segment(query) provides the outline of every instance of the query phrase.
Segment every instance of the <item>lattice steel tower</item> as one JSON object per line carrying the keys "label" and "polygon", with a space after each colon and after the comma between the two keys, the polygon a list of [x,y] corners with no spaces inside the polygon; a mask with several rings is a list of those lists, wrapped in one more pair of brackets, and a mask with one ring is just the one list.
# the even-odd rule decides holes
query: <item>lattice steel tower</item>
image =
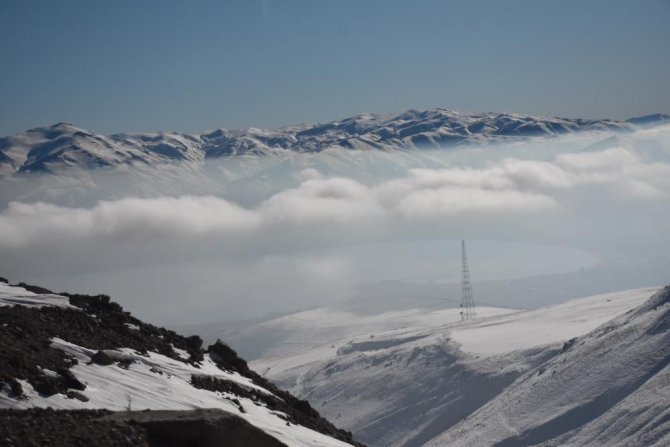
{"label": "lattice steel tower", "polygon": [[472,289],[465,244],[464,240],[461,240],[462,250],[462,300],[460,306],[461,320],[468,320],[476,318],[475,303],[473,298]]}

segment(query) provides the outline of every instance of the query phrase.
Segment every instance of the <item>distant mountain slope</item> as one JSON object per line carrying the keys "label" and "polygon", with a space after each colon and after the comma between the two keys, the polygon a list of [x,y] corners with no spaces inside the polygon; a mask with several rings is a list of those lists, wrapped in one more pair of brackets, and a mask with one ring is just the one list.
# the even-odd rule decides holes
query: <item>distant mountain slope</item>
{"label": "distant mountain slope", "polygon": [[[250,370],[231,348],[219,341],[204,350],[199,336],[183,337],[172,331],[147,324],[133,317],[105,295],[93,296],[65,294],[57,295],[38,287],[8,285],[0,280],[0,409],[50,408],[65,410],[81,409],[134,410],[185,410],[212,408],[222,410],[205,416],[212,421],[187,422],[195,417],[186,413],[167,414],[174,424],[188,426],[222,425],[230,428],[243,427],[241,435],[273,440],[266,445],[314,446],[333,447],[354,444],[350,434],[335,427],[316,412],[308,402],[297,399]],[[227,439],[225,445],[246,445],[238,439]],[[157,417],[146,416],[146,424],[160,423]],[[0,420],[11,420],[13,415],[0,411]],[[198,445],[195,439],[177,445]],[[101,414],[85,413],[97,420]]]}
{"label": "distant mountain slope", "polygon": [[[497,396],[518,379],[560,353],[568,340],[587,333],[607,321],[643,303],[657,289],[638,289],[589,297],[529,311],[516,311],[488,308],[479,308],[480,317],[473,321],[461,322],[457,310],[401,312],[405,320],[393,330],[385,330],[380,323],[394,314],[358,317],[332,312],[320,316],[317,311],[286,316],[261,325],[267,330],[273,328],[273,350],[263,358],[252,362],[251,367],[297,395],[310,400],[321,413],[354,433],[357,438],[372,446],[420,446],[444,432]],[[339,316],[341,325],[330,340],[323,339],[336,325],[335,319]],[[348,322],[357,336],[342,337]],[[471,437],[469,445],[491,445]],[[479,428],[469,427],[473,435]],[[363,320],[369,329],[364,333]],[[258,335],[260,327],[250,335]],[[278,346],[285,339],[287,346]]]}
{"label": "distant mountain slope", "polygon": [[670,446],[670,321],[670,285],[660,291],[640,306],[601,326],[587,335],[571,340],[557,356],[528,373],[470,417],[428,444],[432,446],[461,446],[484,445],[507,447],[536,445],[549,446]]}
{"label": "distant mountain slope", "polygon": [[571,119],[503,113],[465,113],[442,109],[423,111],[411,110],[397,115],[363,114],[330,123],[292,126],[273,130],[250,128],[243,130],[220,129],[206,133],[186,134],[173,132],[120,134],[108,136],[98,135],[69,124],[61,123],[48,127],[36,128],[17,135],[0,138],[0,174],[5,176],[17,173],[52,172],[74,167],[85,169],[182,161],[201,161],[206,158],[231,157],[248,154],[265,154],[284,151],[317,152],[333,147],[351,149],[378,149],[391,148],[404,149],[433,148],[478,142],[497,142],[533,136],[550,136],[582,131],[605,130],[623,131],[635,129],[639,125],[656,124],[670,120],[669,116],[658,114],[627,121]]}
{"label": "distant mountain slope", "polygon": [[666,114],[657,113],[633,118],[627,120],[629,123],[640,126],[649,125],[653,125],[664,122],[668,122],[670,119],[670,115]]}

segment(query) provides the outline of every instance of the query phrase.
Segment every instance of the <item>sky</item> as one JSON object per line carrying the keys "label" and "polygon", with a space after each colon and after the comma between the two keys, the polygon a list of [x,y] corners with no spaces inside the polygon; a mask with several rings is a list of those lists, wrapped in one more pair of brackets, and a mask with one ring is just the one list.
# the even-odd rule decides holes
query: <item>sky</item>
{"label": "sky", "polygon": [[447,1],[409,0],[272,1],[264,0],[182,2],[177,0],[146,1],[124,0],[93,2],[86,0],[3,0],[0,4],[0,135],[11,135],[34,127],[66,121],[99,133],[170,130],[190,132],[219,128],[263,127],[270,128],[299,123],[324,122],[364,112],[388,113],[439,107],[475,112],[500,111],[591,118],[625,118],[670,110],[670,0],[569,0],[557,2],[530,0]]}

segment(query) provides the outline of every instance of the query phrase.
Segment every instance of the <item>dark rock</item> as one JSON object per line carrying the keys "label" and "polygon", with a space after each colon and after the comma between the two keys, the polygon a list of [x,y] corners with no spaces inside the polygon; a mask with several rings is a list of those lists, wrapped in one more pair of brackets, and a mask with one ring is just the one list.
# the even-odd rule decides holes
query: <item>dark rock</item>
{"label": "dark rock", "polygon": [[121,368],[125,369],[129,369],[130,365],[134,363],[134,360],[132,359],[123,359],[118,362],[118,366]]}
{"label": "dark rock", "polygon": [[110,411],[96,410],[57,411],[46,409],[10,410],[0,408],[0,445],[10,447],[27,446],[36,447],[40,446],[59,447],[82,446],[111,447],[122,446],[131,447],[147,447],[146,436],[142,428],[127,422],[101,421]]}
{"label": "dark rock", "polygon": [[105,366],[112,365],[114,362],[113,358],[107,354],[102,351],[98,351],[91,357],[91,361],[94,363]]}
{"label": "dark rock", "polygon": [[89,398],[83,394],[76,391],[67,391],[66,396],[71,399],[76,399],[83,402],[88,402]]}
{"label": "dark rock", "polygon": [[208,410],[173,411],[122,412],[108,415],[100,419],[101,422],[108,421],[128,423],[141,427],[144,431],[150,447],[158,446],[185,447],[189,446],[210,447],[226,446],[233,447],[285,447],[287,446],[262,430],[252,425],[244,419],[234,414],[219,409],[206,409]]}
{"label": "dark rock", "polygon": [[96,311],[117,312],[122,312],[123,308],[117,303],[111,301],[111,297],[103,294],[95,295],[85,295],[79,294],[61,293],[61,295],[68,297],[70,304],[77,307],[90,311],[94,314]]}
{"label": "dark rock", "polygon": [[11,378],[6,381],[9,383],[10,389],[11,397],[18,397],[23,396],[23,388],[21,384],[15,379]]}
{"label": "dark rock", "polygon": [[86,385],[77,379],[74,375],[69,369],[62,368],[57,371],[59,375],[63,378],[65,387],[71,389],[79,390],[82,391],[86,389]]}
{"label": "dark rock", "polygon": [[125,412],[112,412],[104,410],[60,410],[42,409],[14,410],[0,409],[0,444],[4,446],[40,446],[59,447],[82,446],[111,447],[121,446],[130,447],[216,447],[220,446],[233,447],[287,447],[282,442],[236,415],[222,410],[160,411]]}
{"label": "dark rock", "polygon": [[185,340],[188,347],[194,350],[199,350],[202,348],[203,342],[202,338],[197,335],[193,335],[185,338]]}
{"label": "dark rock", "polygon": [[208,353],[213,354],[212,358],[219,366],[236,371],[244,375],[250,371],[248,367],[247,362],[239,357],[236,351],[235,351],[222,340],[218,339],[215,344],[208,346]]}
{"label": "dark rock", "polygon": [[59,393],[64,391],[64,380],[60,377],[43,376],[33,380],[32,384],[35,390],[41,394],[47,396],[51,396]]}

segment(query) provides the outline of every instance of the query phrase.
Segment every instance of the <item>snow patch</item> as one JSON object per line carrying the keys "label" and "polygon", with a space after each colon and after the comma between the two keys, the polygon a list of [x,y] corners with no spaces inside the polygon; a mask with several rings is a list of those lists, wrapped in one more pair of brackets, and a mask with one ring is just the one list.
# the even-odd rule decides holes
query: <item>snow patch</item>
{"label": "snow patch", "polygon": [[69,300],[67,297],[53,294],[36,294],[27,290],[23,287],[10,285],[0,282],[0,306],[13,306],[17,305],[34,308],[39,308],[47,306],[76,309],[78,308],[69,304]]}

